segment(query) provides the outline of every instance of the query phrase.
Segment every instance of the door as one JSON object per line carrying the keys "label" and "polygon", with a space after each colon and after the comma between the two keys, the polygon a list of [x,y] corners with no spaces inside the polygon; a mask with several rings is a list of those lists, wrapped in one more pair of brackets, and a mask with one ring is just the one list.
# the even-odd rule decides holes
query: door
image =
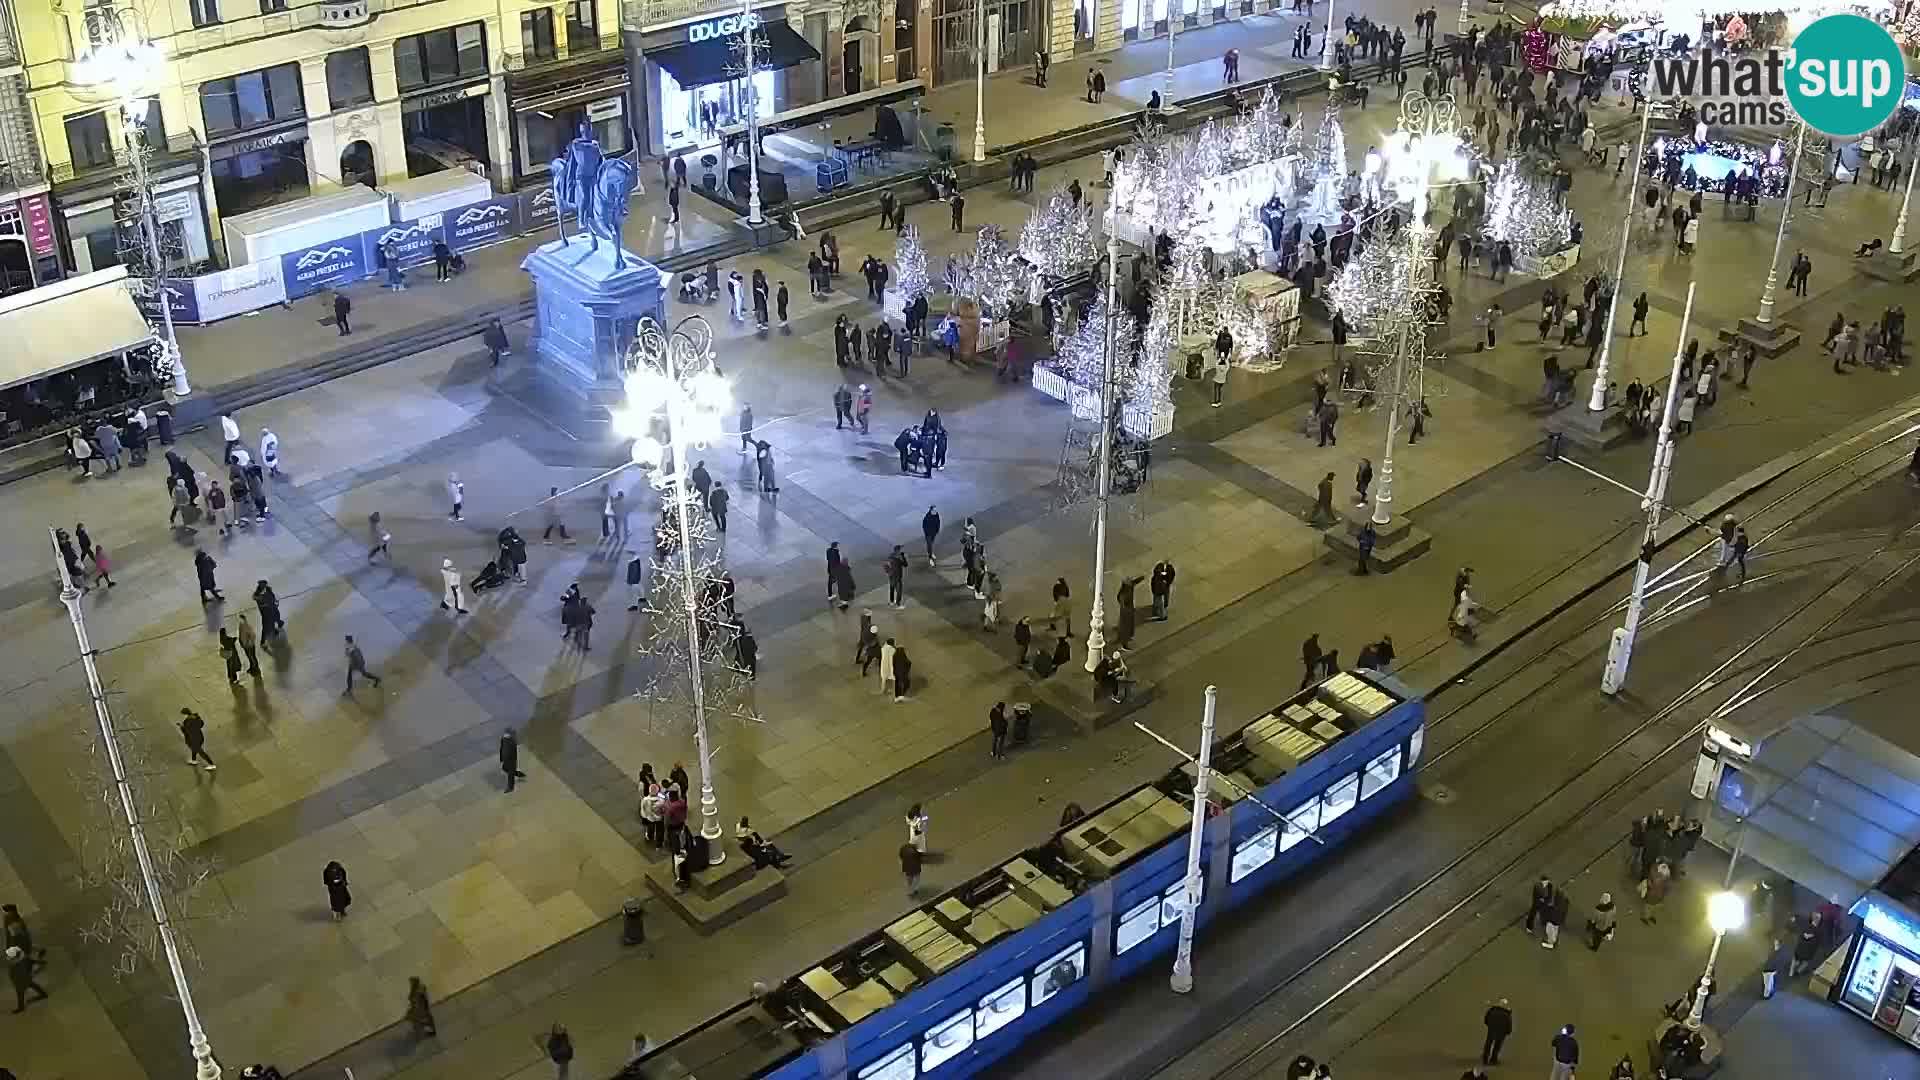
{"label": "door", "polygon": [[857,38],[845,41],[843,48],[843,60],[845,93],[852,94],[865,89],[862,60],[863,48],[863,39]]}

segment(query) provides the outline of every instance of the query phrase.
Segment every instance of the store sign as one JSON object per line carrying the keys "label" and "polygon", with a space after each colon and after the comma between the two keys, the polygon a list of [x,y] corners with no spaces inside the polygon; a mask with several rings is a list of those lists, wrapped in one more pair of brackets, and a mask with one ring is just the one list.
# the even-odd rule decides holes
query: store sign
{"label": "store sign", "polygon": [[193,279],[169,279],[159,288],[150,287],[150,283],[129,278],[128,282],[137,308],[149,319],[161,319],[160,297],[164,297],[170,315],[175,322],[198,323],[200,319]]}
{"label": "store sign", "polygon": [[155,197],[153,204],[156,217],[159,221],[169,221],[190,220],[194,215],[195,206],[193,195],[187,191]]}
{"label": "store sign", "polygon": [[509,238],[517,232],[519,199],[511,196],[486,200],[445,214],[445,237],[450,248],[457,252],[464,252]]}
{"label": "store sign", "polygon": [[478,83],[460,88],[423,94],[405,99],[403,111],[414,112],[454,103],[469,97],[481,96],[488,88],[486,83]]}
{"label": "store sign", "polygon": [[595,123],[617,118],[623,116],[623,97],[614,97],[589,103],[585,110],[588,120]]}
{"label": "store sign", "polygon": [[1920,957],[1920,928],[1896,912],[1889,910],[1870,900],[1863,900],[1854,907],[1852,913],[1860,917],[1866,930],[1912,956]]}
{"label": "store sign", "polygon": [[372,263],[363,234],[349,237],[282,255],[280,260],[287,299],[293,299],[330,287],[355,281],[370,275]]}
{"label": "store sign", "polygon": [[221,149],[226,156],[230,156],[263,150],[279,146],[291,141],[304,141],[306,131],[302,128],[222,144]]}
{"label": "store sign", "polygon": [[754,28],[760,25],[761,21],[758,15],[748,14],[733,15],[691,24],[688,29],[688,42],[693,43],[736,36],[745,28]]}
{"label": "store sign", "polygon": [[287,299],[281,264],[277,259],[247,264],[195,278],[193,282],[197,304],[199,322],[207,323],[282,303]]}
{"label": "store sign", "polygon": [[33,256],[43,257],[55,254],[56,246],[50,203],[46,195],[40,194],[21,199],[18,203],[25,225],[25,231]]}
{"label": "store sign", "polygon": [[372,266],[383,270],[390,258],[395,260],[402,269],[432,260],[433,246],[441,237],[443,214],[432,214],[409,222],[399,223],[364,232],[362,238],[372,255]]}

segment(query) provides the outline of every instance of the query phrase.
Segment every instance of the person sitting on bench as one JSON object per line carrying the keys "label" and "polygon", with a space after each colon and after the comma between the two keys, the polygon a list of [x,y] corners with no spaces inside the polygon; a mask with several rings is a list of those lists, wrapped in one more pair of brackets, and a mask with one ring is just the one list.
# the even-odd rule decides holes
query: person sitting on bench
{"label": "person sitting on bench", "polygon": [[743,816],[736,827],[734,834],[743,851],[754,863],[757,868],[782,868],[792,858],[777,846],[765,840],[751,827],[748,816]]}
{"label": "person sitting on bench", "polygon": [[1870,241],[1860,245],[1856,251],[1855,256],[1857,258],[1870,256],[1877,253],[1882,248],[1882,239],[1875,238]]}
{"label": "person sitting on bench", "polygon": [[709,841],[697,831],[688,826],[683,826],[683,833],[676,868],[677,887],[684,891],[690,884],[692,874],[705,869],[711,865]]}

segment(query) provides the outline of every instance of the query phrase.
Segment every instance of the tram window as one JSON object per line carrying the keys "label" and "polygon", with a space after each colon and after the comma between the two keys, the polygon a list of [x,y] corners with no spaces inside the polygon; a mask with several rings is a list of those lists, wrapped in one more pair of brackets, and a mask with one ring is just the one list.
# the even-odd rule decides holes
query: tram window
{"label": "tram window", "polygon": [[[1162,927],[1176,925],[1181,919],[1184,908],[1185,881],[1184,877],[1163,892],[1161,922]],[[1204,877],[1203,875],[1201,895],[1204,899]]]}
{"label": "tram window", "polygon": [[877,1062],[862,1069],[856,1074],[857,1080],[913,1080],[916,1075],[914,1046],[910,1043],[897,1048]]}
{"label": "tram window", "polygon": [[1322,809],[1320,822],[1323,826],[1333,822],[1350,810],[1356,805],[1359,779],[1357,774],[1347,776],[1330,788],[1321,800]]}
{"label": "tram window", "polygon": [[1230,869],[1230,883],[1237,883],[1249,874],[1270,862],[1276,857],[1279,825],[1270,825],[1244,840],[1233,854]]}
{"label": "tram window", "polygon": [[1160,898],[1152,897],[1142,902],[1122,915],[1115,934],[1115,955],[1123,954],[1152,936],[1160,927]]}
{"label": "tram window", "polygon": [[923,1039],[921,1050],[921,1073],[928,1073],[965,1051],[972,1044],[974,1018],[971,1010],[966,1010],[953,1016],[931,1029]]}
{"label": "tram window", "polygon": [[1032,1006],[1037,1007],[1083,977],[1086,972],[1087,949],[1085,943],[1076,943],[1034,968],[1030,980]]}
{"label": "tram window", "polygon": [[1026,998],[1023,980],[1017,978],[990,994],[980,1002],[975,1014],[975,1038],[980,1041],[1023,1015],[1026,1007]]}
{"label": "tram window", "polygon": [[1400,770],[1400,746],[1396,744],[1372,760],[1368,762],[1362,775],[1360,798],[1365,799],[1393,782],[1398,777]]}
{"label": "tram window", "polygon": [[1407,767],[1411,769],[1419,760],[1423,749],[1424,739],[1424,727],[1414,729],[1408,745]]}
{"label": "tram window", "polygon": [[1319,812],[1319,799],[1310,801],[1287,814],[1280,846],[1281,851],[1288,850],[1307,839],[1318,826]]}

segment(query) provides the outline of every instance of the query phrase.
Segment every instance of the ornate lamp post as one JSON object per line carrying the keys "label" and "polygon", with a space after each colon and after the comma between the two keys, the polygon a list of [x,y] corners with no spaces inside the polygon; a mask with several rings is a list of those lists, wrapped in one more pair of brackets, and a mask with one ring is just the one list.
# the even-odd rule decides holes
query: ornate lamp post
{"label": "ornate lamp post", "polygon": [[1449,94],[1434,99],[1416,91],[1406,93],[1401,103],[1399,124],[1390,146],[1389,174],[1401,196],[1412,198],[1407,231],[1406,295],[1411,304],[1410,317],[1400,319],[1396,332],[1394,388],[1389,404],[1385,445],[1371,519],[1376,530],[1382,530],[1391,522],[1394,470],[1393,456],[1412,352],[1424,352],[1425,332],[1422,299],[1432,288],[1431,233],[1425,221],[1435,171],[1458,161],[1460,118],[1456,103]]}
{"label": "ornate lamp post", "polygon": [[88,10],[87,17],[102,40],[73,67],[78,83],[110,90],[114,94],[122,125],[144,256],[153,276],[154,299],[160,309],[163,332],[161,366],[170,371],[173,396],[184,397],[192,392],[175,332],[167,283],[167,264],[159,241],[155,193],[147,165],[145,143],[146,98],[158,84],[166,60],[159,47],[140,39],[129,12],[104,8]]}
{"label": "ornate lamp post", "polygon": [[984,113],[984,89],[986,69],[986,50],[987,46],[985,0],[977,0],[975,5],[976,55],[976,117],[973,154],[975,163],[984,163],[987,158]]}
{"label": "ornate lamp post", "polygon": [[[690,516],[699,497],[689,481],[688,450],[720,441],[732,401],[730,388],[718,369],[711,327],[702,316],[689,316],[665,331],[651,319],[642,319],[629,355],[630,368],[625,381],[626,404],[612,413],[616,434],[632,438],[631,461],[665,471],[654,480],[672,506],[674,526],[679,536],[677,568],[685,610],[687,663],[700,773],[701,836],[712,842],[722,837],[712,776],[712,754],[707,725],[699,604],[702,589],[695,572],[693,547],[694,531]],[[656,417],[665,421],[667,438],[664,443],[653,434]],[[725,858],[720,844],[711,844],[711,862],[718,864]]]}
{"label": "ornate lamp post", "polygon": [[186,1023],[190,1049],[195,1061],[195,1080],[220,1080],[222,1072],[198,1015],[169,910],[145,834],[141,801],[132,789],[114,721],[95,662],[96,652],[91,642],[80,605],[81,592],[72,581],[58,547],[55,530],[49,527],[54,559],[62,583],[60,597],[72,625],[106,760],[111,769],[116,803],[128,835],[155,930]]}
{"label": "ornate lamp post", "polygon": [[1333,31],[1335,8],[1334,0],[1328,0],[1327,24],[1323,41],[1323,48],[1319,66],[1322,71],[1333,69],[1334,45]]}
{"label": "ornate lamp post", "polygon": [[748,223],[758,225],[764,222],[757,162],[759,137],[758,96],[755,79],[757,67],[756,61],[757,43],[755,35],[759,18],[754,14],[752,0],[742,0],[741,35],[747,97],[749,186]]}
{"label": "ornate lamp post", "polygon": [[1904,248],[1910,200],[1912,195],[1915,169],[1920,166],[1920,149],[1916,149],[1915,154],[1910,157],[1907,173],[1908,178],[1889,248],[1890,254],[1899,255],[1904,253]]}
{"label": "ornate lamp post", "polygon": [[1685,1024],[1689,1031],[1697,1031],[1703,1026],[1705,1004],[1712,981],[1718,952],[1725,934],[1744,925],[1746,918],[1744,902],[1736,893],[1720,892],[1709,898],[1708,911],[1709,922],[1714,934],[1709,956]]}
{"label": "ornate lamp post", "polygon": [[1105,614],[1104,593],[1108,507],[1111,488],[1111,458],[1116,409],[1113,399],[1116,377],[1116,327],[1119,307],[1118,278],[1119,239],[1116,233],[1109,231],[1107,246],[1108,271],[1105,340],[1102,358],[1100,404],[1102,411],[1098,447],[1095,529],[1096,546],[1085,670],[1090,674],[1094,671],[1105,648],[1104,627]]}
{"label": "ornate lamp post", "polygon": [[1781,208],[1781,215],[1776,234],[1776,239],[1757,315],[1755,321],[1765,326],[1772,323],[1778,279],[1778,268],[1791,211],[1793,192],[1808,129],[1806,123],[1798,123],[1790,170]]}

